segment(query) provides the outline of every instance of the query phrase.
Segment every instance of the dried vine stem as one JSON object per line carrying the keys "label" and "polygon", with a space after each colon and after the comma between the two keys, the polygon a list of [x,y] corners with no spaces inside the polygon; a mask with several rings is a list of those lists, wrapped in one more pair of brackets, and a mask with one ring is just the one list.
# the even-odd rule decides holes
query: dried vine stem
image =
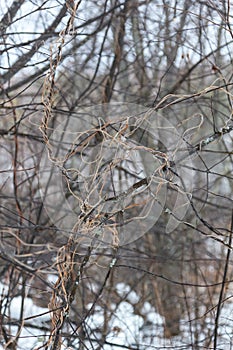
{"label": "dried vine stem", "polygon": [[[75,293],[75,288],[77,280],[77,276],[74,270],[74,259],[75,253],[71,251],[72,240],[69,240],[68,243],[60,248],[58,253],[57,260],[58,279],[55,284],[53,293],[49,304],[49,308],[51,311],[51,318],[52,328],[50,337],[47,343],[48,347],[51,343],[51,349],[56,350],[61,348],[62,341],[60,335],[62,329]],[[42,102],[44,106],[44,114],[40,128],[45,143],[47,148],[50,161],[57,164],[57,160],[55,156],[53,156],[53,150],[49,140],[48,132],[49,122],[52,117],[52,113],[54,106],[54,97],[56,82],[56,75],[58,67],[62,59],[62,51],[65,44],[67,34],[71,36],[74,31],[74,21],[76,14],[76,12],[82,0],[78,0],[76,4],[73,0],[66,1],[67,10],[69,11],[70,15],[65,28],[60,32],[58,41],[56,43],[55,51],[51,46],[50,65],[50,69],[45,79],[42,98]]]}
{"label": "dried vine stem", "polygon": [[66,2],[67,8],[70,12],[70,16],[67,22],[66,26],[59,34],[59,39],[57,40],[55,49],[53,52],[53,47],[51,47],[50,62],[50,69],[45,79],[44,84],[42,98],[42,102],[44,106],[44,114],[40,128],[39,128],[43,136],[43,138],[48,150],[50,159],[51,161],[56,162],[56,159],[52,155],[52,147],[49,141],[48,133],[49,123],[52,116],[52,111],[54,107],[54,97],[56,82],[56,75],[58,67],[62,59],[62,52],[66,39],[66,35],[71,35],[74,31],[74,21],[76,14],[76,12],[82,0],[80,0],[76,3],[72,0]]}

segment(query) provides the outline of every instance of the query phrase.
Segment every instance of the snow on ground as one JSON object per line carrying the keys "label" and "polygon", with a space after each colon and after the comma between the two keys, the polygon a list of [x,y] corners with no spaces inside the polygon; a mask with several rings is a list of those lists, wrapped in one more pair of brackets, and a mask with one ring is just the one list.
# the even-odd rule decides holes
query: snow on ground
{"label": "snow on ground", "polygon": [[[163,338],[163,330],[164,320],[148,302],[145,302],[142,311],[142,316],[136,315],[134,312],[133,304],[139,302],[139,296],[134,292],[130,288],[127,284],[121,283],[116,286],[118,294],[124,299],[118,305],[112,304],[111,307],[112,312],[108,314],[109,319],[108,324],[110,330],[107,336],[107,343],[101,348],[104,350],[118,350],[123,346],[127,345],[137,349],[140,343],[140,350],[152,349],[154,348],[161,349],[163,348],[191,350],[194,343],[194,329],[192,329],[195,322],[192,324],[186,319],[181,320],[181,335],[174,337],[170,340]],[[39,307],[33,304],[31,298],[25,298],[24,313],[25,325],[21,333],[18,348],[16,349],[31,350],[43,345],[45,341],[43,330],[28,326],[30,320],[30,325],[37,326],[43,326],[50,318],[48,309]],[[233,349],[233,308],[231,303],[226,303],[222,309],[219,326],[218,350],[228,350]],[[101,338],[101,333],[97,331],[103,327],[105,314],[103,308],[96,306],[94,314],[90,315],[86,321],[86,329],[96,329],[95,336],[96,342],[92,339],[85,342],[87,349],[95,349],[99,346],[98,342]],[[6,312],[6,315],[16,320],[19,318],[21,306],[21,297],[15,297]],[[206,317],[206,325],[205,334],[199,334],[199,342],[202,337],[204,342],[209,329],[210,334],[213,334],[214,324],[214,320]],[[63,345],[61,350],[73,350],[78,349],[78,338],[76,348],[67,347]],[[10,329],[13,334],[17,331],[17,327],[14,324]],[[0,293],[4,286],[0,285]],[[0,350],[4,349],[0,344]],[[91,308],[92,304],[87,306]]]}

